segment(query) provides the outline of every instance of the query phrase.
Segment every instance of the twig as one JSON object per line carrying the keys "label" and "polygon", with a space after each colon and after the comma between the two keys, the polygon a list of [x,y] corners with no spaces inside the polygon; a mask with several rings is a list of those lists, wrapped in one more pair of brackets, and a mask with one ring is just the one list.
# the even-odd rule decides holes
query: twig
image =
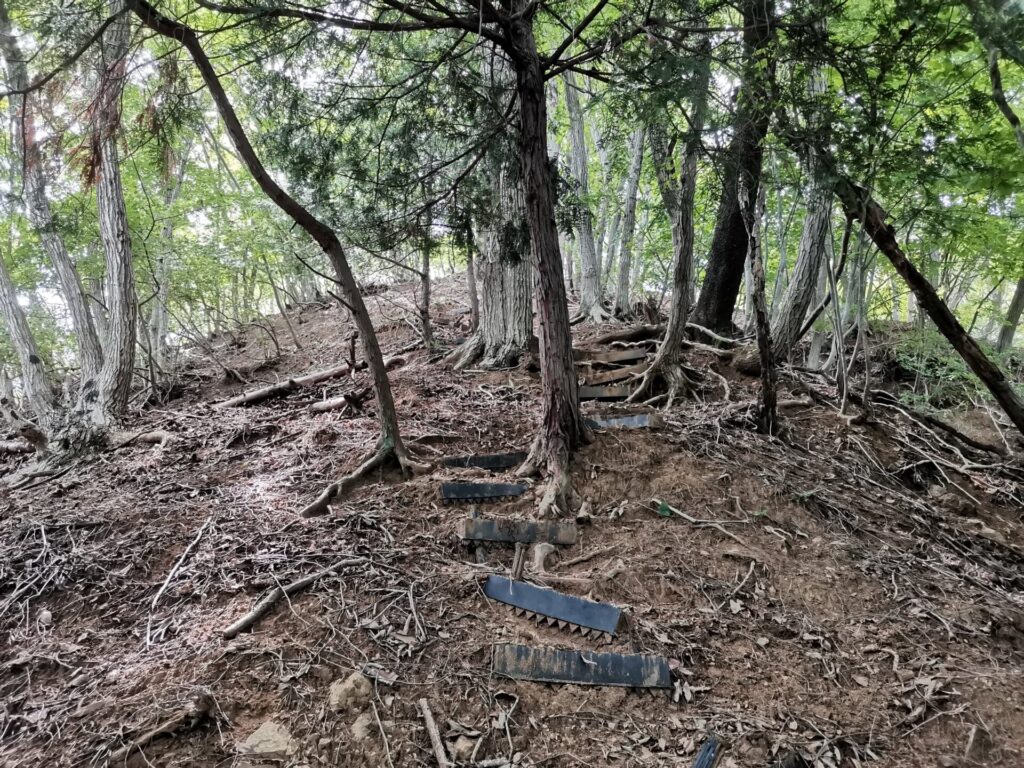
{"label": "twig", "polygon": [[251,611],[223,630],[221,635],[226,639],[233,638],[243,631],[251,627],[270,611],[277,602],[286,596],[290,596],[306,588],[321,578],[330,574],[344,567],[366,563],[366,558],[348,558],[339,561],[315,573],[294,581],[283,587],[277,587],[255,605]]}
{"label": "twig", "polygon": [[381,736],[383,743],[388,764],[392,768],[394,768],[387,737],[377,709],[374,701],[371,700],[371,705]]}
{"label": "twig", "polygon": [[151,604],[149,617],[147,623],[146,642],[147,648],[151,643],[151,634],[152,616],[158,602],[170,583],[178,572],[191,551],[199,541],[212,521],[212,515],[206,519],[197,534],[177,560],[155,596]]}
{"label": "twig", "polygon": [[655,504],[659,506],[663,505],[674,514],[699,527],[709,527],[714,528],[746,549],[754,551],[752,548],[736,535],[726,530],[721,524],[711,521],[703,521],[692,517],[658,499],[651,499]]}
{"label": "twig", "polygon": [[215,703],[211,692],[204,688],[198,688],[195,692],[193,698],[188,707],[180,711],[171,718],[133,740],[110,755],[109,764],[116,764],[121,763],[135,750],[140,750],[161,735],[170,735],[186,724],[193,728],[211,713]]}
{"label": "twig", "polygon": [[417,703],[422,715],[433,749],[438,766],[438,768],[452,768],[452,764],[447,757],[439,732],[428,703],[425,698],[420,698]]}

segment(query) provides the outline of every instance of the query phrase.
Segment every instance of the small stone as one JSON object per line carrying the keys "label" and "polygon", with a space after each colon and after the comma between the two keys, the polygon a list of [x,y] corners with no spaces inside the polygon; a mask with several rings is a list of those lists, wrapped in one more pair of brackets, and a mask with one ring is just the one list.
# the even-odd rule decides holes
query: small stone
{"label": "small stone", "polygon": [[464,735],[460,735],[450,747],[449,749],[451,757],[455,762],[460,763],[467,762],[471,756],[476,744],[476,740]]}
{"label": "small stone", "polygon": [[297,753],[299,747],[291,734],[284,726],[267,720],[241,744],[239,750],[243,754],[258,755],[266,757],[275,757],[281,759],[290,757]]}
{"label": "small stone", "polygon": [[52,612],[45,608],[44,608],[38,612],[37,619],[40,626],[47,627],[51,626],[53,622]]}
{"label": "small stone", "polygon": [[333,712],[360,711],[365,708],[369,701],[373,691],[372,684],[361,672],[357,671],[344,680],[337,680],[331,684],[328,695],[328,706]]}
{"label": "small stone", "polygon": [[363,741],[370,737],[370,729],[373,724],[373,716],[369,713],[365,712],[359,715],[351,727],[352,738],[357,741]]}
{"label": "small stone", "polygon": [[768,646],[770,641],[768,637],[762,636],[758,637],[756,641],[757,645],[763,648]]}

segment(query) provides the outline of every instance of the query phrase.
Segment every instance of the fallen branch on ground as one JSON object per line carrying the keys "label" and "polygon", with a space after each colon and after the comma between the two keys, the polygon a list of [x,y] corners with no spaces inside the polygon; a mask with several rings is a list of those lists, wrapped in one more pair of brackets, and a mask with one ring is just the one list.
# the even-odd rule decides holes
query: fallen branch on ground
{"label": "fallen branch on ground", "polygon": [[[353,365],[348,363],[332,368],[319,371],[299,377],[292,378],[233,397],[215,404],[214,407],[219,409],[253,404],[277,397],[286,395],[302,387],[314,385],[334,378],[338,378],[367,367],[365,361],[361,361]],[[385,364],[387,371],[405,365],[405,358],[396,356],[386,359]]]}
{"label": "fallen branch on ground", "polygon": [[223,639],[231,639],[254,625],[274,607],[282,598],[290,596],[304,589],[325,576],[329,575],[342,568],[365,563],[365,558],[348,558],[339,561],[319,571],[285,585],[276,587],[254,606],[252,610],[222,631]]}
{"label": "fallen branch on ground", "polygon": [[8,454],[31,453],[35,451],[35,447],[25,440],[2,440],[0,443],[0,454]]}
{"label": "fallen branch on ground", "polygon": [[342,409],[350,407],[356,410],[360,410],[366,401],[372,397],[372,387],[365,387],[365,388],[344,394],[340,397],[314,403],[310,407],[313,412],[324,412]]}
{"label": "fallen branch on ground", "polygon": [[425,724],[438,766],[438,768],[450,768],[452,764],[447,757],[439,731],[426,698],[420,698],[417,703],[422,715]]}
{"label": "fallen branch on ground", "polygon": [[165,735],[171,735],[184,726],[191,730],[211,714],[216,704],[211,692],[207,689],[201,687],[196,689],[189,705],[161,724],[133,740],[110,755],[109,764],[113,765],[123,763],[128,756],[136,750],[140,750],[160,736]]}

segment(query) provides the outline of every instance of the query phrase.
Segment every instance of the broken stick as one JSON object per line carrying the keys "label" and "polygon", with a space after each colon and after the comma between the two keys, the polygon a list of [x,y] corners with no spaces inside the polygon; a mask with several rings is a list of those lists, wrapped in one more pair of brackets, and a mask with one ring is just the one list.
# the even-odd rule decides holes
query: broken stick
{"label": "broken stick", "polygon": [[425,698],[420,698],[417,703],[422,715],[433,749],[437,763],[439,768],[452,768],[452,764],[447,757],[442,740],[428,703]]}
{"label": "broken stick", "polygon": [[194,728],[204,719],[209,716],[215,705],[212,693],[204,687],[199,687],[194,692],[188,707],[181,710],[171,718],[136,738],[110,755],[109,760],[110,765],[122,763],[134,750],[140,750],[160,736],[173,734],[183,726]]}
{"label": "broken stick", "polygon": [[342,568],[365,563],[366,558],[348,558],[339,561],[317,572],[292,582],[288,585],[276,587],[254,606],[250,612],[223,630],[221,635],[226,639],[231,639],[255,624],[272,609],[275,604],[284,597],[292,595],[304,589],[323,577],[329,575]]}

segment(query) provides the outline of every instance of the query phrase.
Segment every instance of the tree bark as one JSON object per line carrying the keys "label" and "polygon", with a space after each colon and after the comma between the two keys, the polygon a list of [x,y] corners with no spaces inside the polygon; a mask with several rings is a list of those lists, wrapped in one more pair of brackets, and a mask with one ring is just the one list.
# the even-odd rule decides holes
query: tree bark
{"label": "tree bark", "polygon": [[572,351],[570,325],[554,211],[553,180],[546,149],[547,114],[544,93],[544,75],[532,27],[535,8],[524,0],[517,0],[516,5],[523,13],[513,16],[509,28],[510,42],[515,53],[516,85],[520,108],[519,146],[532,256],[535,268],[535,282],[540,333],[540,354],[543,386],[542,427],[530,456],[520,471],[531,472],[545,463],[552,474],[557,495],[561,496],[568,487],[568,465],[571,455],[588,437],[580,416],[577,380]]}
{"label": "tree bark", "polygon": [[688,389],[690,384],[681,367],[681,351],[692,301],[694,232],[694,210],[699,154],[701,149],[710,80],[710,41],[705,37],[697,57],[689,119],[690,130],[681,143],[680,167],[677,173],[669,147],[669,140],[662,123],[655,122],[648,126],[648,137],[657,183],[670,224],[673,247],[673,262],[671,307],[665,334],[651,367],[630,399],[635,401],[645,397],[659,379],[667,385],[666,405],[670,407],[677,392]]}
{"label": "tree bark", "polygon": [[626,318],[631,314],[629,298],[633,244],[635,232],[637,197],[644,154],[645,130],[642,126],[636,130],[631,138],[630,149],[631,161],[627,176],[622,241],[620,249],[614,313],[621,318]]}
{"label": "tree bark", "polygon": [[47,430],[53,422],[56,397],[34,337],[29,327],[24,311],[17,300],[17,292],[4,260],[0,257],[0,311],[12,345],[20,363],[22,389],[29,406],[32,410],[41,429]]}
{"label": "tree bark", "polygon": [[1018,281],[1005,319],[1000,330],[997,342],[997,351],[1006,352],[1011,346],[1024,309],[1024,275]]}
{"label": "tree bark", "polygon": [[696,323],[725,334],[733,330],[733,313],[743,276],[748,249],[747,232],[744,222],[745,215],[739,203],[738,189],[741,182],[749,191],[759,188],[763,153],[763,141],[768,129],[770,114],[768,86],[772,68],[770,45],[773,37],[772,24],[774,13],[774,0],[746,0],[743,7],[745,64],[743,77],[738,96],[732,138],[725,153],[722,192],[704,280],[695,310]]}
{"label": "tree bark", "polygon": [[480,326],[480,305],[477,285],[475,257],[476,247],[473,241],[472,227],[467,224],[466,241],[467,271],[467,287],[470,305],[470,329],[474,334]]}
{"label": "tree bark", "polygon": [[178,197],[183,185],[191,148],[188,144],[177,159],[178,166],[173,181],[165,187],[163,200],[166,219],[161,231],[161,251],[158,257],[154,275],[155,289],[154,304],[149,323],[150,353],[159,372],[166,373],[170,362],[167,356],[167,336],[169,332],[169,313],[171,262],[173,255],[174,222],[172,218],[172,208]]}
{"label": "tree bark", "polygon": [[564,74],[565,98],[569,118],[570,154],[570,167],[576,182],[579,201],[579,210],[576,230],[580,253],[580,311],[583,316],[598,323],[607,317],[602,304],[602,295],[590,205],[589,174],[589,162],[585,134],[583,113],[580,104],[574,75],[570,70]]}
{"label": "tree bark", "polygon": [[[128,16],[123,14],[109,26],[103,37],[99,92],[94,103],[93,151],[97,168],[96,187],[100,237],[104,249],[108,331],[99,381],[100,397],[91,412],[95,423],[105,425],[109,418],[121,417],[127,405],[133,380],[138,320],[138,308],[129,229],[120,173],[117,140],[120,129],[120,106],[126,68],[130,29]],[[124,9],[121,0],[113,0],[109,6],[112,14]]]}
{"label": "tree bark", "polygon": [[861,222],[863,228],[909,286],[920,305],[973,372],[978,376],[1018,429],[1024,436],[1024,401],[1007,379],[1000,368],[989,359],[940,298],[934,288],[909,260],[900,247],[893,230],[886,222],[887,213],[871,196],[868,191],[840,175],[835,181],[835,192],[842,204],[848,218]]}
{"label": "tree bark", "polygon": [[[145,0],[126,0],[127,5],[150,29],[183,45],[188,51],[196,64],[220,114],[228,134],[239,156],[262,191],[320,246],[332,264],[343,299],[351,311],[362,341],[365,358],[372,375],[381,433],[379,450],[392,452],[404,466],[409,463],[400,434],[396,409],[386,369],[375,331],[340,241],[335,232],[284,191],[266,170],[251,144],[209,59],[203,50],[196,33],[190,28],[161,15]],[[335,487],[321,502],[325,507],[339,490]]]}
{"label": "tree bark", "polygon": [[777,405],[776,374],[766,295],[766,281],[761,246],[761,222],[764,206],[764,188],[753,191],[756,201],[752,209],[745,198],[748,192],[740,186],[741,208],[747,214],[750,271],[752,280],[752,300],[761,374],[761,396],[757,417],[758,431],[772,436],[777,430]]}
{"label": "tree bark", "polygon": [[[83,385],[97,386],[99,373],[102,365],[102,352],[76,268],[66,248],[50,206],[44,172],[44,165],[27,96],[15,94],[8,98],[12,122],[15,127],[13,138],[18,167],[23,170],[22,184],[25,210],[55,271],[63,298],[67,306],[75,335]],[[24,91],[30,84],[28,69],[13,32],[4,0],[0,0],[0,52],[5,60],[7,71],[7,82],[10,89]]]}

